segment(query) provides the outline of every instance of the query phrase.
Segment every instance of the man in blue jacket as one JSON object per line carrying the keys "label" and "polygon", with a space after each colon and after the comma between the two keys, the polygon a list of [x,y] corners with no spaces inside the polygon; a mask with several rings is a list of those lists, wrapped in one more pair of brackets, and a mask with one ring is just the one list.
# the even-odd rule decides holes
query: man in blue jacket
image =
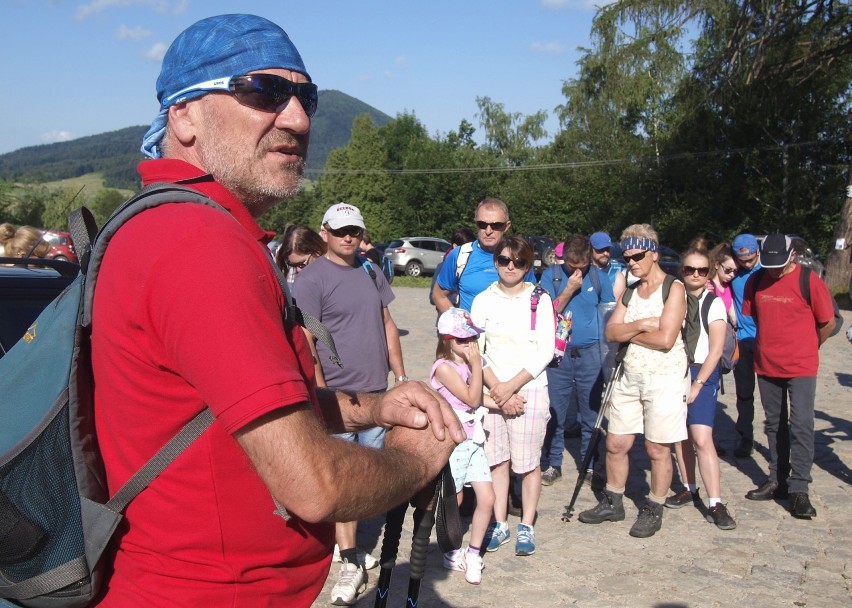
{"label": "man in blue jacket", "polygon": [[[599,321],[598,304],[615,302],[612,285],[606,273],[592,263],[592,246],[587,236],[575,235],[565,242],[562,264],[549,267],[542,275],[540,284],[550,295],[558,312],[572,315],[572,335],[563,359],[558,368],[547,368],[551,415],[541,457],[542,485],[551,485],[563,476],[561,468],[565,446],[564,431],[569,412],[576,412],[581,428],[581,461],[586,455],[601,402],[603,380],[600,340],[604,330]],[[593,453],[586,475],[589,482],[593,482],[595,458]]]}

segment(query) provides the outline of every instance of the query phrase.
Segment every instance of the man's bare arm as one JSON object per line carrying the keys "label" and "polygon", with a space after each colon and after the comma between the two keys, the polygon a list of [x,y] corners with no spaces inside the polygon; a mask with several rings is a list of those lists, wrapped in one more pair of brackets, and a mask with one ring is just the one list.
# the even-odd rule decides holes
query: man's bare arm
{"label": "man's bare arm", "polygon": [[432,297],[438,313],[440,314],[453,307],[449,297],[449,291],[442,288],[436,281],[432,290]]}

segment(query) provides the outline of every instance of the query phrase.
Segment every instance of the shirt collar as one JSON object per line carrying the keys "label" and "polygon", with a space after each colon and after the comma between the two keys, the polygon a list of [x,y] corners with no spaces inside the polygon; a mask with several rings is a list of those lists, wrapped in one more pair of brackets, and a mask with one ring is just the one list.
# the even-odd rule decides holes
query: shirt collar
{"label": "shirt collar", "polygon": [[[223,186],[211,178],[210,180],[193,182],[185,185],[209,197],[223,207],[257,240],[266,244],[274,237],[276,233],[263,230],[241,202]],[[164,182],[173,183],[203,177],[207,174],[199,168],[185,161],[177,159],[157,159],[143,161],[137,166],[144,185],[156,182]]]}

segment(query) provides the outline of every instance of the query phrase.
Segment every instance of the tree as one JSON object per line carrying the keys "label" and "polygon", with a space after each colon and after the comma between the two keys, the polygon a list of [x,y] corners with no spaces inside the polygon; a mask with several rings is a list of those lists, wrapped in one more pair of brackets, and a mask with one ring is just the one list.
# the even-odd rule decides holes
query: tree
{"label": "tree", "polygon": [[98,191],[87,204],[93,213],[98,224],[100,227],[106,221],[119,205],[121,205],[127,198],[117,190],[109,188],[105,188]]}

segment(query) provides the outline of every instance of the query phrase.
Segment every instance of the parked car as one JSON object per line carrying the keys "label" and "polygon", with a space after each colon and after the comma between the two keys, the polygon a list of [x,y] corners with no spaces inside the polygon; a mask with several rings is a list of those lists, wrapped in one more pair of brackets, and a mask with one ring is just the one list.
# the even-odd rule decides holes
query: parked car
{"label": "parked car", "polygon": [[534,257],[533,262],[533,271],[538,278],[546,268],[556,263],[556,258],[554,250],[558,242],[555,238],[547,236],[525,236],[524,239],[529,243],[533,250]]}
{"label": "parked car", "polygon": [[0,258],[0,358],[20,339],[45,307],[71,283],[78,273],[79,267],[74,263],[58,260],[35,258],[30,259],[14,258]]}
{"label": "parked car", "polygon": [[451,248],[451,244],[444,239],[429,237],[403,237],[403,238],[391,241],[385,250],[385,257],[391,260],[395,272],[402,273],[412,277],[416,277],[425,274],[433,274],[437,266],[444,258],[446,252]]}
{"label": "parked car", "polygon": [[69,232],[48,230],[43,233],[43,239],[51,245],[51,247],[46,257],[52,259],[63,261],[77,262],[77,258]]}

